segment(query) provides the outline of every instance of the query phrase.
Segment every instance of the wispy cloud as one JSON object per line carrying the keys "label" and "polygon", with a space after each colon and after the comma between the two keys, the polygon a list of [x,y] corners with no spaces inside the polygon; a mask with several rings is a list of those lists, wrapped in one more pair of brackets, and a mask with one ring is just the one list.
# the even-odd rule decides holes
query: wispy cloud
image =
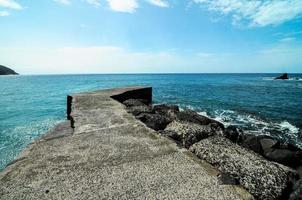
{"label": "wispy cloud", "polygon": [[236,24],[240,22],[248,22],[250,26],[259,26],[278,25],[288,21],[292,20],[301,16],[302,12],[302,1],[300,0],[245,0],[194,0],[192,1],[206,7],[210,11],[218,12],[223,15],[232,15],[233,23]]}
{"label": "wispy cloud", "polygon": [[53,0],[55,1],[62,4],[67,5],[71,4],[71,1],[69,0]]}
{"label": "wispy cloud", "polygon": [[101,4],[100,0],[86,0],[87,2],[88,3],[96,7],[100,7],[101,5]]}
{"label": "wispy cloud", "polygon": [[24,8],[18,3],[14,0],[0,0],[0,7],[4,7],[6,8],[20,10]]}
{"label": "wispy cloud", "polygon": [[[134,13],[142,2],[146,2],[154,6],[163,7],[161,8],[169,7],[169,4],[167,0],[103,0],[103,2],[107,2],[108,7],[113,11],[120,12],[130,13]],[[102,4],[102,0],[81,0],[96,7],[100,7]],[[61,4],[67,5],[71,4],[72,1],[70,0],[53,0]]]}
{"label": "wispy cloud", "polygon": [[290,42],[295,40],[297,38],[291,37],[288,37],[280,39],[280,42]]}
{"label": "wispy cloud", "polygon": [[0,17],[5,17],[10,15],[11,14],[7,11],[0,11]]}
{"label": "wispy cloud", "polygon": [[138,8],[138,4],[137,0],[107,0],[108,3],[110,8],[115,11],[121,12],[125,12],[132,13]]}
{"label": "wispy cloud", "polygon": [[161,0],[148,0],[148,2],[156,6],[163,7],[169,7],[169,3],[167,1]]}

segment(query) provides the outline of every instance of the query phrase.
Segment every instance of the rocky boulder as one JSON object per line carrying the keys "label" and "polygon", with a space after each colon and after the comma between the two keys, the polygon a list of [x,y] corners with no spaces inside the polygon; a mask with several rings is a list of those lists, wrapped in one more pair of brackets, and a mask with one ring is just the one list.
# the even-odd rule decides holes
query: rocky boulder
{"label": "rocky boulder", "polygon": [[217,167],[222,172],[236,178],[237,181],[253,195],[258,199],[281,199],[284,192],[287,189],[289,178],[293,173],[289,168],[266,160],[257,154],[231,142],[231,141],[223,137],[218,136],[214,136],[203,140],[191,146],[190,150],[200,158],[203,159]]}
{"label": "rocky boulder", "polygon": [[240,143],[239,144],[243,147],[253,151],[258,154],[263,155],[263,150],[260,142],[260,138],[254,135],[248,134],[247,134],[243,136],[243,141]]}
{"label": "rocky boulder", "polygon": [[236,127],[231,126],[226,128],[224,132],[224,136],[229,139],[233,142],[243,147],[253,151],[265,157],[266,159],[283,164],[290,167],[295,168],[302,165],[302,150],[288,143],[282,142],[277,139],[271,137],[266,135],[262,135],[258,136],[244,133],[244,132]]}
{"label": "rocky boulder", "polygon": [[179,107],[176,105],[160,104],[162,105],[154,105],[153,110],[154,112],[165,116],[166,117],[170,118],[171,120],[175,120],[177,117],[178,112],[179,114]]}
{"label": "rocky boulder", "polygon": [[186,110],[179,112],[177,115],[177,119],[180,121],[182,121],[194,123],[201,125],[217,124],[219,126],[223,129],[224,129],[224,125],[221,123],[215,120],[199,114],[197,112],[190,110]]}
{"label": "rocky boulder", "polygon": [[164,130],[166,127],[166,126],[172,121],[167,118],[159,114],[155,113],[143,113],[135,117],[144,123],[150,128],[154,129],[156,131],[160,130]]}
{"label": "rocky boulder", "polygon": [[299,180],[301,181],[298,181],[295,185],[293,189],[293,191],[290,196],[289,199],[290,200],[301,200],[302,198],[302,179]]}
{"label": "rocky boulder", "polygon": [[200,125],[189,122],[175,121],[174,121],[168,125],[163,133],[175,140],[177,141],[183,146],[187,148],[199,141],[213,135],[218,134],[222,134],[222,131],[220,127],[215,124],[204,125]]}
{"label": "rocky boulder", "polygon": [[289,79],[289,77],[287,73],[286,73],[282,74],[282,75],[275,78],[275,80],[285,80]]}
{"label": "rocky boulder", "polygon": [[291,167],[295,168],[302,165],[302,150],[288,143],[283,142],[279,141],[278,140],[268,136],[261,136],[259,140],[261,144],[261,146],[263,150],[263,156],[269,160],[271,160]]}
{"label": "rocky boulder", "polygon": [[144,106],[134,106],[127,108],[127,110],[128,112],[134,114],[132,115],[136,116],[143,113],[153,113],[153,111],[151,107],[146,105],[142,105]]}
{"label": "rocky boulder", "polygon": [[147,105],[147,101],[143,99],[127,99],[129,100],[124,100],[126,101],[122,102],[126,107],[141,106],[145,106]]}
{"label": "rocky boulder", "polygon": [[224,137],[228,138],[230,140],[235,143],[242,143],[242,142],[244,139],[245,133],[239,128],[235,126],[229,126],[225,129],[224,133]]}

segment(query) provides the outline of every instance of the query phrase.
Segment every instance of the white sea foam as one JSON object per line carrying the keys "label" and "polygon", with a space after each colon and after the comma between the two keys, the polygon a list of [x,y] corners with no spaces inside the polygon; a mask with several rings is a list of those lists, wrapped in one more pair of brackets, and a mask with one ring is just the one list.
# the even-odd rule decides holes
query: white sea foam
{"label": "white sea foam", "polygon": [[[275,81],[283,81],[285,80],[279,79],[275,79],[275,77],[264,77],[263,80],[270,81],[274,80]],[[287,81],[302,81],[302,78],[300,77],[292,77],[286,80]]]}
{"label": "white sea foam", "polygon": [[244,130],[257,135],[261,134],[262,135],[272,135],[281,139],[288,141],[294,142],[299,146],[298,136],[300,131],[300,129],[287,121],[275,122],[267,121],[256,116],[251,114],[245,114],[239,113],[235,111],[229,110],[216,110],[214,115],[215,115],[214,119],[221,122],[226,126],[234,125],[238,126]]}
{"label": "white sea foam", "polygon": [[[254,134],[269,135],[275,134],[273,136],[293,141],[297,141],[300,129],[287,121],[277,122],[267,121],[256,116],[252,114],[241,113],[231,110],[216,110],[211,115],[205,111],[201,112],[198,112],[198,114],[212,118],[222,123],[226,126],[234,125],[238,126],[247,131]],[[194,106],[184,106],[184,108],[188,108],[194,110]],[[280,133],[279,135],[275,135],[276,131]]]}
{"label": "white sea foam", "polygon": [[298,128],[286,121],[284,121],[279,124],[277,125],[279,126],[281,130],[286,131],[288,130],[290,133],[294,133],[295,134],[299,133],[299,128]]}

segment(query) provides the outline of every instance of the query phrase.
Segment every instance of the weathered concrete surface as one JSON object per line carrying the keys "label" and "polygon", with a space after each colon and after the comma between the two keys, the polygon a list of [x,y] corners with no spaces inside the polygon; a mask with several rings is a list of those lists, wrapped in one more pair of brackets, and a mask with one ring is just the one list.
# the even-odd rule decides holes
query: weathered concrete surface
{"label": "weathered concrete surface", "polygon": [[[146,89],[132,88],[127,88],[72,95],[68,101],[72,103],[69,107],[69,118],[73,120],[74,131],[68,123],[63,123],[40,139],[31,144],[22,152],[17,160],[0,173],[0,199],[6,200],[13,199],[228,199],[248,199],[253,198],[244,190],[235,186],[221,185],[217,178],[217,172],[208,164],[200,160],[186,150],[180,149],[170,140],[160,136],[137,120],[130,114],[126,112],[124,106],[110,97],[131,90],[136,95],[141,92],[146,94]],[[119,98],[123,100],[124,96]]]}

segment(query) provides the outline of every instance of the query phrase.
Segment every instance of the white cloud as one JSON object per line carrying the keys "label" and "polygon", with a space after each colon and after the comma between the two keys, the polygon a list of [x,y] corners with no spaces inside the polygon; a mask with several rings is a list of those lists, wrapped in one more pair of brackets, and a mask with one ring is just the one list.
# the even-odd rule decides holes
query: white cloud
{"label": "white cloud", "polygon": [[88,3],[96,7],[100,7],[101,5],[100,0],[86,0],[87,2]]}
{"label": "white cloud", "polygon": [[138,8],[138,4],[137,0],[107,0],[108,3],[110,8],[115,11],[121,12],[125,12],[132,13]]}
{"label": "white cloud", "polygon": [[55,1],[62,4],[67,5],[71,4],[71,1],[69,0],[53,0]]}
{"label": "white cloud", "polygon": [[156,6],[163,7],[169,7],[169,5],[167,1],[161,0],[148,0],[148,2]]}
{"label": "white cloud", "polygon": [[10,15],[11,14],[7,11],[0,11],[0,17],[5,17]]}
{"label": "white cloud", "polygon": [[[120,12],[133,13],[134,13],[139,6],[139,2],[145,1],[155,6],[162,7],[169,7],[169,3],[165,0],[106,0],[110,9],[114,11]],[[100,7],[102,4],[101,5],[101,0],[81,0],[96,7]],[[53,0],[59,3],[67,5],[71,4],[71,0]],[[2,0],[0,0],[0,1],[4,1]]]}
{"label": "white cloud", "polygon": [[3,65],[11,66],[17,71],[23,74],[68,73],[163,73],[167,73],[171,72],[184,73],[205,72],[203,73],[215,72],[219,73],[228,72],[277,72],[281,71],[294,72],[301,72],[302,55],[302,47],[301,43],[287,43],[281,42],[273,46],[257,52],[245,53],[231,53],[227,52],[215,53],[209,53],[203,51],[192,53],[187,53],[177,50],[170,51],[152,52],[131,51],[124,48],[111,46],[66,47],[57,49],[45,48],[0,48],[0,59]]}
{"label": "white cloud", "polygon": [[301,16],[302,12],[302,0],[240,0],[192,0],[196,3],[198,3],[206,7],[208,10],[217,12],[223,15],[231,15],[233,19],[233,23],[236,24],[240,22],[248,21],[249,25],[254,26],[258,26],[277,25],[292,20]]}
{"label": "white cloud", "polygon": [[13,9],[20,10],[24,8],[20,5],[20,4],[13,0],[0,0],[0,7],[3,7]]}
{"label": "white cloud", "polygon": [[285,37],[287,38],[283,38],[279,41],[282,42],[290,42],[295,40],[297,38],[291,37]]}

